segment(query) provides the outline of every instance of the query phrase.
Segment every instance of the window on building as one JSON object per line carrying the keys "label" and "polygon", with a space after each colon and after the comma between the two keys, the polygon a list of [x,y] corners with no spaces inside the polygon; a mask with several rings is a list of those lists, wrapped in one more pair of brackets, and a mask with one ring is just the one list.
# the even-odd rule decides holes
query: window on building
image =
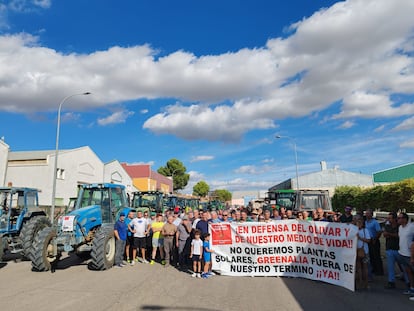
{"label": "window on building", "polygon": [[63,169],[59,169],[58,167],[57,172],[57,179],[59,179],[64,180],[65,178],[65,170]]}

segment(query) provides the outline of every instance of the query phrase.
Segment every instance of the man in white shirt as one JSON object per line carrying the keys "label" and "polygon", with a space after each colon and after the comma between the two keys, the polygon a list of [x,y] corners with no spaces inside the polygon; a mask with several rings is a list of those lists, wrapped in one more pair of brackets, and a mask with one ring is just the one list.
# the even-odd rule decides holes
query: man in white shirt
{"label": "man in white shirt", "polygon": [[403,266],[406,269],[410,283],[409,288],[403,293],[409,295],[414,295],[414,275],[413,271],[414,267],[414,255],[412,252],[412,246],[414,238],[414,223],[409,222],[408,214],[404,213],[400,213],[397,218],[399,226],[399,253],[398,260]]}
{"label": "man in white shirt", "polygon": [[137,260],[136,255],[137,249],[141,249],[142,261],[144,263],[149,263],[146,259],[146,236],[149,234],[151,225],[147,219],[143,217],[142,211],[137,211],[137,217],[132,220],[128,225],[129,230],[133,233],[134,239],[134,246],[132,252],[132,260],[131,265],[134,265]]}

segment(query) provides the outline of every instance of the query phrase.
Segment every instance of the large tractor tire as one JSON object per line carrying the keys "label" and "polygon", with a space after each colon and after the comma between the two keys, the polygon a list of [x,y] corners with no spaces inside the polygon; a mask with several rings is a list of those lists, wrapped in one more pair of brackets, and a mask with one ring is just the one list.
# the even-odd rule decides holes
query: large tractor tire
{"label": "large tractor tire", "polygon": [[47,227],[51,227],[52,225],[49,219],[45,216],[34,216],[24,223],[21,230],[19,237],[21,241],[23,250],[23,256],[30,260],[32,260],[30,253],[36,234],[43,229]]}
{"label": "large tractor tire", "polygon": [[106,230],[102,228],[97,231],[93,240],[91,255],[91,265],[93,269],[100,270],[105,270],[109,269],[114,265],[115,257],[115,239],[113,230]]}
{"label": "large tractor tire", "polygon": [[51,269],[52,265],[59,258],[53,254],[53,248],[52,241],[56,236],[56,232],[50,227],[44,228],[36,234],[30,253],[30,257],[32,261],[32,267],[37,271],[47,271]]}

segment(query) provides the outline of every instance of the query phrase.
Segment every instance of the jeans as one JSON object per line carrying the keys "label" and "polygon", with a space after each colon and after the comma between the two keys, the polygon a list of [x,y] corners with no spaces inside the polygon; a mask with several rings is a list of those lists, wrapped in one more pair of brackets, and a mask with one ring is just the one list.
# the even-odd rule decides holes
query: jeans
{"label": "jeans", "polygon": [[387,270],[388,272],[388,281],[391,282],[395,282],[395,263],[397,262],[398,254],[398,250],[394,250],[390,249],[386,251]]}
{"label": "jeans", "polygon": [[116,239],[115,256],[115,265],[123,264],[122,263],[123,259],[125,250],[126,242],[126,240],[120,240]]}

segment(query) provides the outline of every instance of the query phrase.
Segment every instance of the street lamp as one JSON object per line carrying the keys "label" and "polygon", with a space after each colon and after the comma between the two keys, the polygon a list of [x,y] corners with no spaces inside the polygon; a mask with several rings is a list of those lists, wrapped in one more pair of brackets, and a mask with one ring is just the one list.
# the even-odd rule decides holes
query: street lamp
{"label": "street lamp", "polygon": [[62,99],[62,100],[59,105],[58,110],[57,122],[56,139],[55,157],[54,162],[53,187],[52,185],[52,198],[51,213],[50,217],[51,219],[52,224],[54,219],[55,205],[56,188],[57,172],[58,150],[59,145],[60,123],[60,118],[62,105],[64,104],[66,100],[75,96],[88,95],[92,94],[89,92],[85,92],[83,93],[79,93],[70,95]]}
{"label": "street lamp", "polygon": [[290,139],[294,147],[295,158],[296,176],[296,187],[298,191],[299,189],[299,183],[298,168],[297,151],[296,143],[294,139],[288,136],[284,136],[276,135],[275,138],[278,139],[285,138]]}

